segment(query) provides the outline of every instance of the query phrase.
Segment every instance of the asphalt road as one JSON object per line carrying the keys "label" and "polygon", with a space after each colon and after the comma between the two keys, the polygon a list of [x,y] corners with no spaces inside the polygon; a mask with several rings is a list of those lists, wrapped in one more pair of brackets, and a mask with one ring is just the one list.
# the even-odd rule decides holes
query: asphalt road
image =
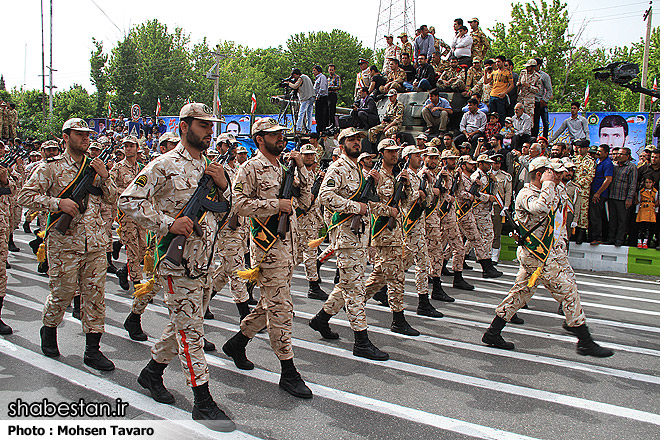
{"label": "asphalt road", "polygon": [[[143,328],[151,337],[145,344],[130,340],[122,324],[130,309],[130,294],[121,290],[114,275],[108,275],[106,290],[107,319],[101,350],[117,364],[114,372],[100,373],[83,366],[84,336],[79,322],[68,313],[58,331],[61,356],[54,360],[41,355],[38,332],[43,304],[48,292],[48,278],[36,273],[36,260],[26,243],[33,237],[17,230],[15,239],[22,252],[10,254],[9,285],[2,318],[14,328],[14,334],[0,338],[0,438],[11,438],[10,426],[46,426],[44,437],[57,438],[59,425],[106,427],[107,435],[84,438],[122,438],[110,429],[111,425],[152,427],[155,433],[136,438],[389,439],[527,438],[550,439],[659,439],[660,431],[660,284],[652,280],[579,272],[578,283],[589,326],[595,339],[616,352],[613,357],[601,360],[575,354],[575,338],[561,329],[562,317],[556,314],[557,304],[544,288],[539,288],[528,309],[518,313],[526,321],[523,326],[508,325],[502,335],[516,345],[516,351],[501,351],[485,347],[479,339],[493,317],[494,309],[513,282],[516,266],[504,263],[498,266],[506,275],[496,280],[484,281],[479,270],[465,271],[465,278],[477,287],[474,292],[454,291],[449,278],[445,278],[445,289],[458,300],[451,304],[433,302],[446,316],[438,320],[415,315],[414,270],[406,274],[406,317],[423,336],[408,337],[390,332],[391,312],[370,300],[367,312],[371,338],[378,347],[390,353],[391,361],[374,362],[352,356],[352,334],[343,311],[330,324],[340,335],[339,341],[325,341],[306,324],[321,306],[321,302],[308,299],[302,266],[296,269],[292,284],[295,312],[293,334],[296,365],[315,395],[312,400],[299,400],[278,389],[279,365],[263,333],[248,345],[248,356],[256,365],[255,371],[239,371],[220,350],[208,355],[213,396],[238,424],[238,432],[220,435],[190,421],[192,398],[176,359],[165,372],[165,384],[177,398],[174,406],[155,403],[135,381],[150,356],[149,350],[168,320],[160,294],[143,315]],[[113,403],[118,397],[129,404],[123,418],[23,418],[20,422],[9,416],[8,405],[18,399],[27,402],[70,402],[80,400]],[[237,329],[238,313],[226,288],[211,303],[216,319],[205,322],[206,336],[220,347]],[[323,288],[329,292],[335,268],[332,262],[322,268]],[[83,438],[65,434],[61,438]]]}

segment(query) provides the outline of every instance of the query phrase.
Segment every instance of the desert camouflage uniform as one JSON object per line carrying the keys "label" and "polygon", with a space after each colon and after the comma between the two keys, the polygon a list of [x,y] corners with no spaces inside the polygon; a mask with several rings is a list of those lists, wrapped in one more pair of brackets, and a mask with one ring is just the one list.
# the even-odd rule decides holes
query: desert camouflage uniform
{"label": "desert camouflage uniform", "polygon": [[462,68],[458,67],[455,70],[450,67],[443,72],[438,81],[438,87],[441,87],[441,82],[444,81],[450,82],[448,87],[455,91],[461,91],[465,90],[466,86],[465,79],[465,72]]}
{"label": "desert camouflage uniform", "polygon": [[[10,195],[0,195],[0,263],[6,263],[8,258],[8,241],[12,230],[10,228]],[[8,278],[7,280],[6,264],[0,264],[0,298],[5,297],[7,284]],[[8,185],[4,185],[0,184],[0,187],[5,188],[9,188],[13,194],[16,193],[17,189],[16,183],[10,172],[8,178]]]}
{"label": "desert camouflage uniform", "polygon": [[[293,355],[291,340],[291,331],[293,315],[293,307],[290,290],[294,259],[297,251],[297,244],[294,237],[297,232],[297,217],[292,213],[289,217],[289,230],[284,239],[278,238],[267,253],[252,240],[250,251],[252,267],[259,265],[260,271],[257,283],[260,288],[261,297],[258,303],[249,315],[241,321],[241,331],[246,337],[252,338],[267,325],[272,349],[280,360],[292,359]],[[259,151],[256,155],[240,167],[233,188],[234,203],[238,214],[265,222],[271,216],[279,213],[279,196],[284,177],[283,166],[275,166]],[[297,169],[296,175],[299,180],[300,196],[292,198],[294,208],[307,209],[311,202],[311,174],[305,169]]]}
{"label": "desert camouflage uniform", "polygon": [[[131,281],[140,281],[142,277],[142,264],[146,249],[146,230],[130,217],[120,215],[119,221],[121,228],[121,241],[125,245],[127,254],[127,266]],[[111,175],[120,193],[126,189],[136,177],[144,166],[138,162],[134,165],[130,164],[126,158],[113,167],[111,171]]]}
{"label": "desert camouflage uniform", "polygon": [[484,76],[484,72],[482,68],[478,69],[477,70],[475,66],[471,66],[467,71],[466,79],[465,83],[468,90],[472,90],[483,77]]}
{"label": "desert camouflage uniform", "polygon": [[401,54],[405,53],[409,54],[411,61],[414,55],[412,43],[409,41],[405,42],[407,43],[400,43],[402,44],[400,47],[400,52]]}
{"label": "desert camouflage uniform", "polygon": [[7,126],[8,138],[16,138],[17,136],[18,113],[16,109],[12,109],[11,107],[7,107],[7,111],[4,122]]}
{"label": "desert camouflage uniform", "polygon": [[9,197],[10,201],[10,222],[11,234],[17,228],[21,221],[23,208],[17,201],[18,192],[26,181],[26,174],[24,166],[22,162],[20,163],[17,162],[13,167],[12,172],[17,188]]}
{"label": "desert camouflage uniform", "polygon": [[[490,246],[486,246],[486,240],[481,237],[477,227],[472,207],[462,218],[457,218],[457,223],[462,234],[468,241],[466,249],[474,247],[477,261],[490,258],[491,254]],[[466,204],[470,207],[473,202],[473,197],[469,192],[472,182],[470,177],[461,172],[459,177],[459,181],[456,196],[456,206]],[[485,195],[482,200],[486,198]]]}
{"label": "desert camouflage uniform", "polygon": [[[494,181],[496,186],[496,190],[504,204],[505,209],[511,209],[512,193],[512,176],[501,169],[497,171],[491,171],[490,175]],[[493,203],[493,208],[492,219],[494,236],[492,249],[501,249],[501,234],[503,223],[503,217],[501,214],[502,209],[497,203]]]}
{"label": "desert camouflage uniform", "polygon": [[[489,194],[482,192],[488,183],[489,178],[488,174],[477,168],[477,170],[471,175],[471,180],[481,182],[480,187],[480,192],[477,202],[476,200],[472,210],[477,228],[480,238],[489,254],[490,255],[494,238],[493,221],[491,215],[493,204],[489,199]],[[470,243],[468,243],[468,250],[470,247]]]}
{"label": "desert camouflage uniform", "polygon": [[[545,264],[524,247],[518,247],[517,257],[520,262],[520,266],[514,286],[510,290],[507,296],[496,308],[496,314],[508,322],[517,311],[528,302],[535,292],[536,287],[528,287],[528,282],[532,274],[540,266],[544,266],[538,279],[562,306],[568,326],[573,327],[579,326],[585,323],[585,316],[581,306],[575,276],[563,250],[563,240],[559,239],[560,232],[555,229],[555,239],[551,248]],[[541,219],[547,216],[554,204],[558,199],[554,182],[544,182],[541,189],[527,183],[516,198],[516,219],[523,226],[530,228],[537,224]],[[548,223],[543,223],[534,231],[536,235],[540,236]]]}
{"label": "desert camouflage uniform", "polygon": [[390,72],[390,66],[389,59],[394,58],[400,61],[401,59],[401,53],[400,48],[396,45],[392,44],[392,45],[386,47],[384,53],[384,60],[382,72],[384,76],[388,76]]}
{"label": "desert camouflage uniform", "polygon": [[[374,144],[377,140],[377,134],[384,132],[385,137],[389,137],[396,133],[400,130],[403,121],[404,105],[397,100],[394,103],[388,102],[386,109],[385,117],[390,119],[390,122],[383,122],[369,129],[368,134],[370,141]],[[385,131],[385,129],[392,121],[396,124]]]}
{"label": "desert camouflage uniform", "polygon": [[[446,191],[439,195],[438,205],[433,212],[427,218],[427,232],[429,252],[435,254],[431,258],[430,277],[440,277],[442,268],[444,261],[452,257],[452,270],[462,273],[465,256],[465,248],[457,221],[454,197],[448,193],[453,185],[454,176],[449,176],[444,183]],[[431,232],[428,226],[432,221],[435,226],[435,231]],[[441,212],[441,207],[446,203],[446,212]],[[436,237],[430,237],[431,233]]]}
{"label": "desert camouflage uniform", "polygon": [[490,93],[492,88],[492,82],[488,84],[484,84],[484,80],[486,76],[485,72],[484,74],[470,90],[470,94],[479,94],[481,98],[481,102],[487,103],[490,97]]}
{"label": "desert camouflage uniform", "polygon": [[480,28],[475,31],[471,31],[470,35],[472,36],[473,42],[471,50],[471,54],[472,58],[478,57],[483,60],[485,59],[486,55],[490,48],[490,43],[488,39]]}
{"label": "desert camouflage uniform", "polygon": [[[401,212],[396,217],[396,226],[391,231],[386,227],[375,238],[372,233],[372,243],[376,250],[374,269],[369,276],[365,284],[365,296],[367,300],[373,297],[384,285],[388,286],[388,298],[390,309],[394,312],[400,312],[404,310],[404,304],[403,300],[405,277],[403,255],[403,234],[401,222]],[[375,216],[389,216],[390,211],[387,202],[394,196],[396,178],[385,169],[381,168],[379,181],[376,189],[381,202],[375,205],[371,213]],[[404,180],[405,190],[405,197],[409,198],[413,197],[410,184]]]}
{"label": "desert camouflage uniform", "polygon": [[404,92],[406,88],[402,85],[407,79],[407,75],[405,70],[400,67],[396,69],[389,72],[386,77],[388,82],[386,83],[393,82],[391,88],[397,90],[397,92]]}
{"label": "desert camouflage uniform", "polygon": [[[440,61],[436,63],[431,60],[427,61],[433,68],[437,76],[439,77],[446,71],[450,68],[450,64],[449,61],[440,59]],[[437,39],[434,41],[438,41]]]}
{"label": "desert camouflage uniform", "polygon": [[6,104],[2,103],[2,105],[0,105],[0,138],[5,138],[9,137],[5,135],[4,128],[4,123],[6,116],[5,117],[6,109]]}
{"label": "desert camouflage uniform", "polygon": [[595,171],[596,165],[594,160],[587,153],[583,156],[576,155],[573,159],[575,166],[575,172],[573,180],[580,189],[578,199],[576,206],[579,206],[579,215],[575,215],[578,228],[587,229],[588,227],[589,219],[588,215],[591,184],[595,175]]}
{"label": "desert camouflage uniform", "polygon": [[306,279],[309,281],[319,281],[317,265],[317,249],[308,246],[309,242],[319,238],[319,232],[324,224],[320,203],[317,197],[312,203],[311,207],[305,212],[303,211],[298,218],[298,226],[297,237],[298,241],[297,252],[294,264],[296,266],[302,262],[305,268]]}
{"label": "desert camouflage uniform", "polygon": [[[210,300],[211,280],[209,269],[213,255],[214,241],[223,213],[206,212],[199,224],[203,234],[192,233],[186,240],[181,267],[163,259],[156,267],[154,291],[164,289],[164,301],[169,310],[170,321],[166,326],[159,340],[152,348],[152,360],[166,365],[178,354],[188,385],[194,387],[208,382],[209,374],[203,350],[204,341],[203,316]],[[206,159],[194,159],[180,142],[173,150],[156,158],[145,167],[119,198],[118,208],[145,230],[154,231],[158,237],[165,237],[176,217],[190,199],[196,189],[206,167]]]}
{"label": "desert camouflage uniform", "polygon": [[[367,250],[370,234],[370,217],[368,213],[361,216],[360,228],[361,233],[357,235],[352,232],[350,226],[351,218],[330,230],[329,234],[331,241],[331,247],[335,250],[336,262],[340,275],[339,282],[334,288],[323,306],[323,310],[330,315],[336,315],[344,306],[352,330],[357,331],[367,330],[367,324],[365,310],[365,285],[364,274],[367,261]],[[360,189],[362,170],[343,153],[338,160],[329,166],[319,192],[319,199],[326,212],[335,212],[358,215],[361,207],[358,202],[348,199]],[[370,202],[370,209],[375,207],[376,203]]]}
{"label": "desert camouflage uniform", "polygon": [[[107,236],[99,233],[103,228],[103,221],[101,217],[101,202],[116,203],[117,191],[114,183],[111,178],[103,179],[97,176],[94,184],[102,190],[102,196],[89,195],[84,212],[74,217],[68,230],[64,235],[54,229],[47,235],[46,240],[50,293],[45,302],[42,319],[45,326],[56,327],[61,323],[65,310],[71,302],[77,290],[82,294],[81,319],[84,333],[104,333],[105,306],[104,295],[107,264],[106,258]],[[49,159],[38,167],[17,195],[19,204],[32,209],[47,210],[52,213],[58,212],[60,200],[58,196],[67,185],[74,180],[81,167],[66,150],[62,155]]]}
{"label": "desert camouflage uniform", "polygon": [[[425,234],[426,226],[424,211],[423,210],[416,224],[408,232],[403,234],[403,256],[404,262],[403,267],[404,273],[414,262],[415,266],[415,282],[416,290],[418,295],[428,294],[429,258]],[[419,201],[419,193],[416,189],[420,188],[421,178],[408,167],[408,172],[411,191],[411,196],[401,201],[400,206],[403,220],[413,207],[416,201]],[[432,191],[427,184],[426,196],[428,198]]]}
{"label": "desert camouflage uniform", "polygon": [[525,68],[520,73],[518,84],[518,96],[517,103],[521,103],[524,108],[524,112],[528,115],[533,116],[534,114],[535,98],[542,86],[540,75],[536,70],[530,76]]}

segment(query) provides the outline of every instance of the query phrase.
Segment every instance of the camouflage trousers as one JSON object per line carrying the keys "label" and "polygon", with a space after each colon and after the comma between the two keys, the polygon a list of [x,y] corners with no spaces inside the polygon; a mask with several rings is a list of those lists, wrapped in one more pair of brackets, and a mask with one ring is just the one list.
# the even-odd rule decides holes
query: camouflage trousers
{"label": "camouflage trousers", "polygon": [[317,260],[317,248],[312,248],[308,246],[308,243],[313,240],[319,238],[319,228],[313,227],[309,228],[299,228],[297,231],[297,238],[299,241],[297,247],[297,254],[294,261],[294,265],[296,266],[302,262],[304,264],[306,277],[308,281],[318,281],[319,278],[316,264]]}
{"label": "camouflage trousers", "polygon": [[[542,283],[555,299],[562,305],[567,325],[572,327],[579,326],[585,323],[585,316],[581,305],[574,272],[568,261],[566,253],[562,248],[555,245],[551,250],[537,282]],[[524,248],[518,247],[517,256],[520,263],[519,269],[514,285],[510,290],[507,296],[496,308],[496,314],[508,322],[517,311],[526,304],[536,291],[536,287],[528,287],[528,282],[532,273],[543,263]]]}
{"label": "camouflage trousers", "polygon": [[[242,320],[240,327],[243,334],[249,338],[252,338],[267,325],[271,347],[279,360],[286,360],[294,357],[291,340],[293,313],[293,305],[290,291],[290,287],[293,270],[293,262],[290,253],[288,257],[272,250],[266,255],[261,264],[261,270],[257,283],[260,288],[260,300],[249,315]],[[253,268],[258,264],[261,253],[255,253],[252,247],[252,262]]]}
{"label": "camouflage trousers", "polygon": [[[131,312],[137,314],[142,314],[150,302],[158,293],[161,289],[157,282],[156,284],[155,282],[153,290],[139,297],[134,297],[133,299]],[[158,237],[154,234],[151,240],[147,240],[147,244],[145,253],[149,253],[154,256],[155,249],[158,239]],[[155,276],[153,265],[151,268],[145,267],[146,278],[150,279]]]}
{"label": "camouflage trousers", "polygon": [[417,224],[408,234],[404,235],[403,258],[404,259],[403,268],[405,278],[405,272],[414,262],[415,266],[415,282],[416,290],[418,295],[428,294],[429,258],[429,254],[425,234],[424,225]]}
{"label": "camouflage trousers", "polygon": [[46,240],[50,292],[44,306],[42,318],[43,324],[48,327],[57,327],[62,321],[65,311],[77,293],[81,294],[81,320],[84,333],[103,333],[106,308],[104,298],[107,265],[106,256],[103,249],[83,250],[72,250],[69,241],[73,238],[69,236],[59,237],[57,232],[48,236]]}
{"label": "camouflage trousers", "polygon": [[468,241],[466,248],[467,251],[474,246],[477,261],[490,258],[491,256],[491,249],[486,247],[486,240],[482,239],[478,230],[472,210],[471,210],[457,221],[461,233]]}
{"label": "camouflage trousers", "polygon": [[8,220],[5,213],[0,213],[0,298],[5,297],[8,279],[7,276],[6,263],[8,259],[8,243],[10,232]]}
{"label": "camouflage trousers", "polygon": [[113,205],[102,203],[101,208],[101,217],[103,221],[105,234],[109,237],[106,252],[112,252],[113,248],[112,227],[114,220],[116,216],[116,209],[113,209]]}
{"label": "camouflage trousers", "polygon": [[521,103],[523,105],[524,111],[527,115],[534,116],[535,98],[534,94],[529,93],[531,94],[528,96],[523,96],[519,95],[517,101],[517,103]]}
{"label": "camouflage trousers", "polygon": [[[452,259],[452,270],[462,272],[464,263],[466,250],[462,238],[456,218],[455,212],[450,211],[441,219],[440,237],[439,250],[444,250],[444,254],[439,261],[439,266],[431,265],[431,277],[440,277],[442,267],[444,260],[449,260],[450,256]],[[431,244],[429,241],[429,251],[431,248]]]}
{"label": "camouflage trousers", "polygon": [[12,194],[10,197],[10,206],[11,218],[10,227],[12,231],[16,229],[20,223],[22,216],[22,208],[17,202],[16,195]]}
{"label": "camouflage trousers", "polygon": [[367,248],[343,248],[335,250],[337,268],[339,269],[339,283],[336,284],[323,306],[323,310],[327,313],[334,316],[345,306],[345,310],[352,330],[357,331],[367,330],[367,323],[365,309],[365,291],[364,276],[367,259]]}
{"label": "camouflage trousers", "polygon": [[133,281],[140,281],[142,278],[142,264],[144,259],[145,251],[146,230],[131,219],[125,216],[120,220],[121,228],[121,242],[125,245],[127,254],[127,265],[130,278]]}
{"label": "camouflage trousers", "polygon": [[577,199],[576,206],[579,206],[579,213],[578,217],[576,221],[577,227],[583,229],[587,229],[589,224],[589,199],[590,195],[589,193],[589,189],[585,190],[580,190]]}
{"label": "camouflage trousers", "polygon": [[[174,275],[157,275],[156,282],[158,289],[164,288],[164,302],[168,308],[170,321],[165,328],[159,340],[151,349],[153,361],[167,365],[174,357],[178,355],[188,386],[196,387],[209,381],[209,373],[203,349],[204,342],[203,315],[208,305],[210,298],[210,278],[208,274],[196,279],[191,279],[183,275],[183,270],[173,269]],[[160,267],[170,268],[168,261],[163,261]]]}
{"label": "camouflage trousers", "polygon": [[376,142],[378,134],[385,132],[383,137],[388,138],[399,131],[401,127],[401,124],[397,124],[391,128],[385,129],[390,123],[388,122],[383,122],[369,129],[368,133],[369,139],[372,143]]}
{"label": "camouflage trousers", "polygon": [[216,247],[216,267],[213,273],[213,279],[212,283],[213,291],[220,292],[229,280],[232,298],[235,303],[241,303],[249,300],[249,296],[247,292],[246,281],[238,276],[237,271],[241,270],[245,270],[245,249],[244,242],[245,238],[240,232],[240,230],[233,231],[225,226],[225,230],[221,231],[219,241],[222,244]]}
{"label": "camouflage trousers", "polygon": [[[494,230],[492,217],[490,213],[490,209],[477,209],[473,209],[475,221],[480,238],[487,252],[487,258],[490,258],[494,236]],[[472,243],[468,243],[468,245],[475,245]]]}
{"label": "camouflage trousers", "polygon": [[405,275],[403,257],[403,248],[400,246],[376,246],[376,253],[374,267],[365,284],[365,302],[371,298],[384,286],[388,285],[388,298],[390,309],[394,312],[399,312],[404,310],[403,298],[404,292]]}

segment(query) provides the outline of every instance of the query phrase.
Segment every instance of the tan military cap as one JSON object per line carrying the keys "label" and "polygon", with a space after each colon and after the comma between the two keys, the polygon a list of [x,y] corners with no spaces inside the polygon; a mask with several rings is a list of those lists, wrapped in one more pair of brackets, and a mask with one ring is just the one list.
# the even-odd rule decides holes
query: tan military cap
{"label": "tan military cap", "polygon": [[446,159],[450,158],[457,159],[460,157],[452,153],[453,152],[449,149],[446,149],[442,152],[441,157],[442,159]]}
{"label": "tan military cap", "polygon": [[363,131],[361,131],[354,127],[350,127],[343,129],[340,133],[337,140],[341,143],[343,139],[357,135],[358,135],[362,138],[366,137],[366,133]]}
{"label": "tan military cap", "polygon": [[473,160],[471,156],[467,155],[460,156],[458,163],[461,164],[465,163],[476,164],[477,162]]}
{"label": "tan military cap", "polygon": [[531,59],[522,67],[533,67],[537,66],[537,63],[535,59]]}
{"label": "tan military cap", "polygon": [[202,103],[189,103],[183,106],[180,111],[179,118],[181,119],[188,118],[192,118],[212,122],[220,122],[222,119],[217,118],[212,114],[212,110],[206,105]]}
{"label": "tan military cap", "polygon": [[394,89],[390,89],[387,94],[387,96],[395,96],[399,93]]}
{"label": "tan military cap", "polygon": [[529,172],[530,172],[543,168],[549,168],[551,167],[551,163],[547,157],[543,156],[539,156],[531,161],[528,167]]}
{"label": "tan military cap", "polygon": [[478,162],[493,163],[493,162],[488,155],[484,153],[479,155],[476,160]]}
{"label": "tan military cap", "polygon": [[406,32],[402,32],[398,37],[398,38],[407,37],[408,37],[407,33]]}
{"label": "tan military cap", "polygon": [[436,147],[442,145],[442,141],[440,138],[436,137],[435,137],[429,142],[431,145]]}
{"label": "tan military cap", "polygon": [[122,141],[122,145],[126,143],[133,143],[137,145],[138,145],[138,140],[135,136],[131,135],[124,137]]}
{"label": "tan military cap", "polygon": [[473,58],[473,63],[481,62],[483,60],[480,57],[476,56],[474,57]]}
{"label": "tan military cap", "polygon": [[94,132],[94,130],[90,129],[86,121],[80,118],[71,118],[64,123],[62,129],[63,132],[68,129],[84,132]]}
{"label": "tan military cap", "polygon": [[96,149],[100,150],[102,149],[98,142],[91,142],[89,148],[92,149]]}
{"label": "tan military cap", "polygon": [[550,164],[554,171],[557,172],[563,172],[567,171],[567,169],[564,165],[563,160],[558,158],[555,158],[550,160]]}
{"label": "tan military cap", "polygon": [[41,153],[38,151],[33,151],[29,153],[29,156],[32,157],[37,156],[41,156]]}
{"label": "tan military cap", "polygon": [[372,154],[365,152],[366,153],[361,153],[357,161],[359,162],[363,160],[364,159],[368,158],[372,158],[373,157]]}
{"label": "tan military cap", "polygon": [[207,156],[212,157],[218,156],[219,153],[217,149],[213,148],[214,149],[209,148],[207,151]]}
{"label": "tan military cap", "polygon": [[316,150],[314,146],[311,144],[304,144],[300,149],[300,153],[303,154],[316,154]]}
{"label": "tan military cap", "polygon": [[421,153],[426,150],[420,150],[417,146],[413,145],[408,145],[403,149],[402,153],[402,157],[406,157],[410,154]]}
{"label": "tan military cap", "polygon": [[176,134],[172,132],[165,132],[160,136],[159,141],[159,145],[166,141],[171,142],[177,143],[180,142],[180,137]]}
{"label": "tan military cap", "polygon": [[54,148],[59,149],[59,144],[54,140],[48,140],[42,144],[42,148],[46,149],[50,148]]}
{"label": "tan military cap", "polygon": [[469,143],[471,142],[464,142],[458,147],[461,148],[468,148],[468,149],[472,147],[473,146]]}
{"label": "tan military cap", "polygon": [[434,146],[430,145],[430,147],[427,143],[428,148],[425,150],[424,155],[429,156],[440,156],[439,150]]}
{"label": "tan military cap", "polygon": [[242,145],[240,145],[236,148],[235,153],[235,154],[246,153],[246,154],[248,153],[247,148]]}
{"label": "tan military cap", "polygon": [[388,34],[383,37],[385,38],[392,38],[392,39],[394,38],[392,34]]}
{"label": "tan military cap", "polygon": [[402,148],[393,141],[395,140],[389,138],[385,138],[380,141],[377,148],[378,151],[387,150],[397,150]]}
{"label": "tan military cap", "polygon": [[251,134],[254,135],[260,132],[275,132],[282,131],[286,130],[286,127],[280,125],[274,118],[270,117],[266,117],[262,118],[258,118],[254,123],[251,130]]}
{"label": "tan military cap", "polygon": [[475,17],[473,18],[469,20],[468,19],[468,23],[475,22],[479,23],[479,19]]}
{"label": "tan military cap", "polygon": [[566,157],[565,156],[562,160],[563,163],[565,168],[567,169],[571,169],[576,167],[574,163],[570,158]]}
{"label": "tan military cap", "polygon": [[232,142],[232,143],[236,142],[236,140],[235,136],[231,133],[221,133],[216,139],[216,143],[225,143]]}
{"label": "tan military cap", "polygon": [[332,156],[340,156],[342,154],[342,150],[339,148],[334,148],[332,154]]}
{"label": "tan military cap", "polygon": [[428,138],[425,133],[421,133],[415,137],[417,138],[415,139],[423,139],[425,142]]}

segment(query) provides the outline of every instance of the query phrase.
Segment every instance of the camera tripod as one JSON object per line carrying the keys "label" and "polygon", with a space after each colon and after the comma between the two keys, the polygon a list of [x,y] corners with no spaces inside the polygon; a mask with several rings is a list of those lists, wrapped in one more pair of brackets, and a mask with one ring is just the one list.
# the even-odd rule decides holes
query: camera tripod
{"label": "camera tripod", "polygon": [[296,124],[298,117],[300,106],[300,104],[298,100],[296,91],[288,87],[286,87],[284,95],[276,96],[272,97],[270,101],[279,106],[279,113],[277,119],[278,123],[283,126],[288,127],[290,121],[292,128],[287,130],[296,134]]}

